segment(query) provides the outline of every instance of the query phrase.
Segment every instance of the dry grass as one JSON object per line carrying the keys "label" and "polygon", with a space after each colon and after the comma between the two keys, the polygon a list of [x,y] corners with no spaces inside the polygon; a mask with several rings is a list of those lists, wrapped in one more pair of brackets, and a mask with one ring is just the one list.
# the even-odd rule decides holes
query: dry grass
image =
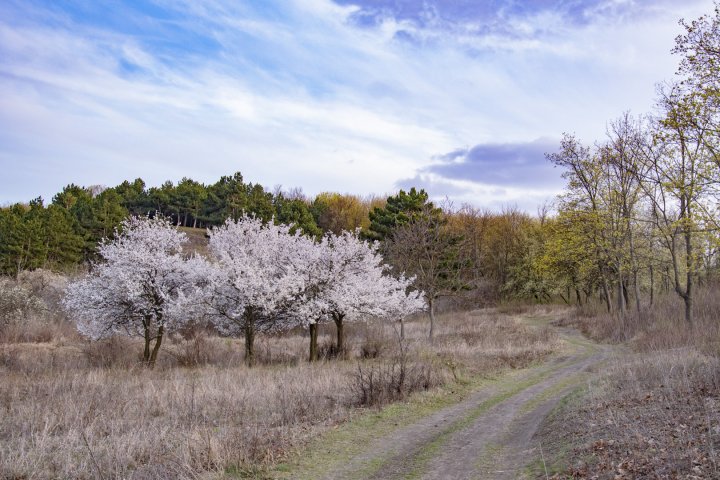
{"label": "dry grass", "polygon": [[601,305],[586,305],[564,321],[576,326],[589,337],[598,341],[615,343],[628,342],[635,350],[650,352],[674,348],[690,347],[711,355],[720,355],[720,296],[716,285],[697,290],[694,309],[695,321],[694,328],[689,328],[684,319],[684,304],[679,297],[671,293],[660,297],[652,308],[646,308],[640,312],[630,309],[624,318],[606,313]]}
{"label": "dry grass", "polygon": [[695,329],[685,324],[683,303],[675,296],[662,297],[652,310],[628,316],[624,321],[606,314],[591,315],[587,310],[568,320],[580,326],[590,337],[613,342],[625,341],[630,348],[613,359],[597,379],[590,383],[582,400],[567,403],[541,431],[539,437],[559,470],[554,478],[632,479],[641,478],[720,478],[720,300],[711,289],[698,292]]}
{"label": "dry grass", "polygon": [[[407,341],[400,343],[395,326],[380,322],[352,324],[346,328],[349,351],[346,360],[324,360],[313,365],[306,362],[308,340],[304,332],[293,332],[280,336],[259,336],[256,347],[259,366],[250,370],[243,365],[241,340],[222,338],[199,331],[187,338],[175,337],[164,345],[157,368],[151,372],[138,367],[141,345],[135,340],[116,338],[97,343],[64,337],[43,343],[8,343],[0,345],[0,468],[5,478],[214,478],[251,472],[277,461],[290,450],[350,416],[364,402],[358,389],[358,369],[389,368],[404,354],[408,368],[424,374],[427,381],[408,381],[397,394],[384,397],[377,403],[400,400],[418,389],[426,389],[471,375],[497,373],[499,369],[523,366],[552,352],[558,341],[548,329],[527,327],[516,318],[490,311],[440,315],[434,345],[426,341],[428,326],[424,317],[406,324]],[[329,352],[335,329],[323,325],[319,342]]]}

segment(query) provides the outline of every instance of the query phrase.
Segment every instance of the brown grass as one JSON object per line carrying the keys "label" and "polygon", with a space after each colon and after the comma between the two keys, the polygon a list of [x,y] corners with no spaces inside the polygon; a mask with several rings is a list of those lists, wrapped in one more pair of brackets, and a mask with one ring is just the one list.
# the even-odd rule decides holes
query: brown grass
{"label": "brown grass", "polygon": [[[225,472],[248,472],[277,461],[288,452],[328,428],[345,420],[363,401],[358,390],[358,369],[387,368],[397,362],[400,344],[395,327],[381,321],[348,325],[348,359],[306,363],[307,338],[304,333],[258,337],[257,352],[260,367],[249,369],[242,364],[242,342],[200,332],[188,339],[174,338],[161,353],[161,361],[154,372],[137,366],[141,347],[135,340],[117,338],[97,343],[64,339],[60,342],[0,344],[0,470],[6,478],[168,478],[222,477]],[[470,375],[495,373],[502,368],[523,366],[552,352],[557,340],[547,329],[527,327],[517,319],[490,310],[439,316],[436,341],[431,346],[426,339],[428,326],[424,318],[407,323],[405,349],[408,368],[421,372],[428,381],[409,382],[397,395],[385,396],[380,402],[402,400],[414,390],[434,387]],[[331,345],[333,329],[325,326],[321,330],[320,344]],[[376,358],[362,359],[368,350],[377,352]]]}
{"label": "brown grass", "polygon": [[607,314],[601,305],[593,304],[584,306],[565,319],[565,323],[575,325],[587,336],[601,342],[619,343],[627,342],[637,351],[650,352],[674,348],[692,347],[710,355],[720,355],[720,298],[718,286],[710,286],[697,291],[694,310],[695,320],[694,328],[689,327],[684,318],[684,305],[681,299],[672,293],[660,297],[652,308],[645,307],[640,313],[631,308],[623,318],[615,314]]}
{"label": "brown grass", "polygon": [[[577,325],[592,338],[612,342],[625,342],[630,348],[623,350],[606,366],[597,379],[589,383],[581,401],[568,402],[541,430],[537,439],[543,442],[551,464],[559,469],[554,478],[634,478],[720,478],[720,300],[712,289],[708,288],[698,293],[695,328],[691,328],[685,323],[682,303],[674,294],[661,298],[652,310],[631,314],[624,320],[602,313],[593,315],[587,307],[565,321]],[[541,470],[537,478],[546,478]]]}

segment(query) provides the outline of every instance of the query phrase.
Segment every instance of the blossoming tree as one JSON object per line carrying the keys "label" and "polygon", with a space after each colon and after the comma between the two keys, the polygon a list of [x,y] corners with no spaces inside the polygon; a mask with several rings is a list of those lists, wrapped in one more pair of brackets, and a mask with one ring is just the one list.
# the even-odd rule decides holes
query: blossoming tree
{"label": "blossoming tree", "polygon": [[155,365],[164,335],[184,324],[191,316],[194,293],[204,281],[205,262],[199,258],[186,259],[183,255],[183,246],[186,242],[186,236],[164,218],[132,217],[123,221],[114,239],[101,244],[98,251],[102,261],[93,265],[90,274],[68,285],[63,303],[69,313],[77,318],[77,325],[80,333],[94,340],[118,333],[141,336],[144,340],[143,362],[151,368]]}
{"label": "blossoming tree", "polygon": [[307,253],[312,251],[313,241],[297,232],[291,235],[289,226],[270,223],[265,224],[259,219],[245,216],[235,221],[228,219],[225,224],[210,231],[209,247],[213,260],[205,297],[214,324],[220,332],[229,335],[244,334],[246,363],[251,366],[254,362],[254,339],[257,331],[280,330],[293,326],[293,319],[285,313],[285,309],[305,288],[305,277],[304,273]]}
{"label": "blossoming tree", "polygon": [[391,277],[387,273],[388,268],[383,263],[376,244],[362,241],[356,233],[344,232],[338,235],[329,234],[303,254],[304,289],[293,308],[293,314],[299,316],[298,321],[308,324],[310,331],[310,347],[309,358],[312,362],[318,358],[317,337],[318,324],[327,321],[332,321],[336,324],[337,335],[336,350],[341,354],[344,350],[344,322],[369,317],[395,317],[423,309],[425,303],[418,292],[408,291],[412,280]]}

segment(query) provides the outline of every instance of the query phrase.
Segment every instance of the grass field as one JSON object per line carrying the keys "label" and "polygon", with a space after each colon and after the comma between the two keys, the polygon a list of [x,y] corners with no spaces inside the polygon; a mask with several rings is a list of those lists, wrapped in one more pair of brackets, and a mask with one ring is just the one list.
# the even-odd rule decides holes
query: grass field
{"label": "grass field", "polygon": [[[176,336],[165,345],[157,368],[152,372],[139,367],[141,343],[123,337],[94,343],[79,338],[59,315],[29,313],[25,325],[43,329],[44,335],[22,335],[22,322],[9,322],[0,349],[0,469],[7,478],[220,478],[262,471],[282,461],[318,435],[368,409],[375,411],[387,403],[403,401],[419,393],[528,365],[545,357],[558,348],[556,336],[548,329],[525,326],[510,314],[485,311],[440,315],[436,339],[431,345],[426,338],[428,326],[423,318],[407,323],[405,341],[400,343],[395,326],[380,322],[353,324],[347,330],[350,348],[346,359],[325,359],[312,365],[305,361],[308,339],[301,330],[280,336],[260,336],[257,343],[258,367],[250,369],[243,365],[243,342],[198,331],[188,338]],[[323,352],[331,351],[333,329],[322,328],[320,340]]]}

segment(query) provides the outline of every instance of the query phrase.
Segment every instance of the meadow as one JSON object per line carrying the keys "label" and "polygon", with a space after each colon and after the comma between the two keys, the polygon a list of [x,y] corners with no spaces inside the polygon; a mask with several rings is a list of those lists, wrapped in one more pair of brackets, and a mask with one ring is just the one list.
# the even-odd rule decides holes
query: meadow
{"label": "meadow", "polygon": [[[244,364],[242,339],[224,338],[204,329],[187,330],[169,338],[153,371],[142,366],[142,341],[119,336],[93,343],[81,338],[57,305],[65,280],[61,275],[38,271],[21,275],[18,281],[3,279],[4,319],[0,348],[0,469],[6,478],[214,478],[257,474],[284,460],[324,432],[359,414],[472,378],[493,376],[540,361],[559,348],[557,337],[550,328],[528,326],[518,318],[528,307],[440,313],[434,342],[427,341],[428,322],[420,315],[405,325],[406,340],[401,340],[397,326],[383,321],[358,322],[347,325],[348,352],[340,358],[333,358],[334,328],[320,328],[320,362],[307,363],[308,333],[299,329],[280,335],[259,335],[256,341],[257,366],[249,368]],[[22,293],[13,299],[21,304],[10,305],[13,288]],[[546,307],[535,307],[533,314],[548,314]]]}

